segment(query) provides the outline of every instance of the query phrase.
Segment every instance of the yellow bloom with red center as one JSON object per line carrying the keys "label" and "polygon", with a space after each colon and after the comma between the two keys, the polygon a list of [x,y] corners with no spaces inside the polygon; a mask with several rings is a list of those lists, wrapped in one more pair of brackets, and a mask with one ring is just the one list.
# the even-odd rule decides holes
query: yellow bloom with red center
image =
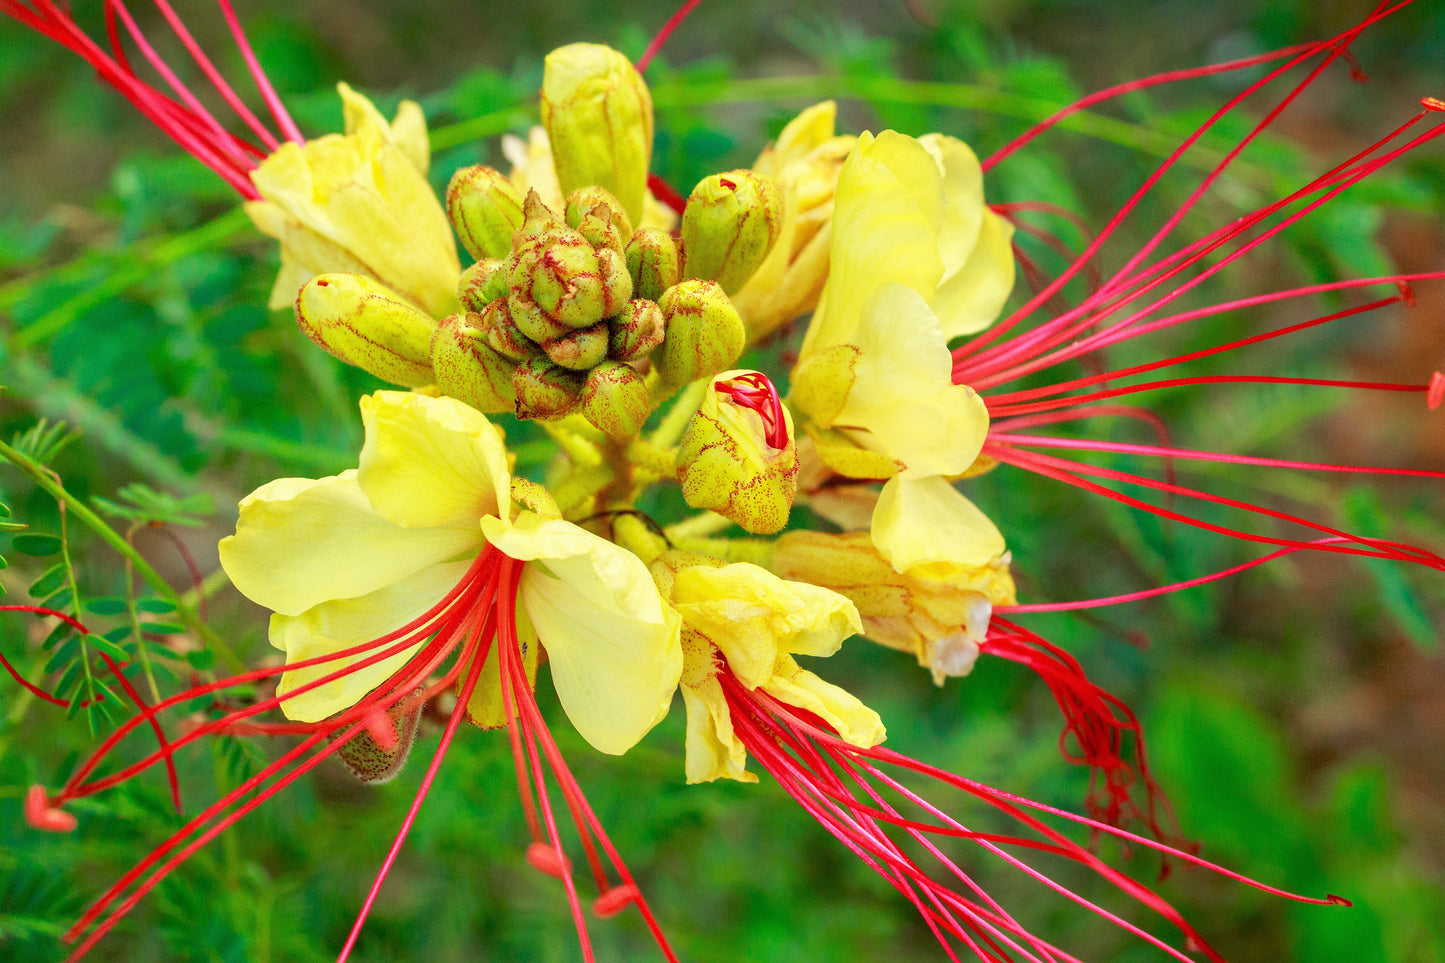
{"label": "yellow bloom with red center", "polygon": [[[579,733],[600,751],[620,755],[665,715],[683,667],[677,615],[664,603],[643,562],[627,551],[559,518],[532,510],[514,512],[506,453],[499,430],[472,408],[451,399],[381,390],[361,401],[366,437],[358,469],[323,479],[279,479],[243,499],[236,534],[220,543],[222,565],[241,593],[273,611],[269,637],[291,663],[333,654],[384,636],[416,619],[446,596],[486,544],[525,564],[519,587],[519,628],[529,654],[539,643],[548,656],[560,703]],[[283,701],[282,708],[295,721],[318,721],[353,706],[418,652],[422,643]],[[284,673],[279,688],[282,695],[366,658],[360,654]],[[499,699],[497,674],[489,669],[469,707],[474,717],[493,719]]]}
{"label": "yellow bloom with red center", "polygon": [[683,621],[682,642],[685,659],[681,685],[688,718],[685,771],[689,784],[727,778],[753,783],[757,778],[746,770],[746,749],[734,730],[719,673],[725,669],[747,690],[760,690],[781,702],[816,714],[852,745],[871,747],[883,741],[887,733],[877,714],[847,692],[799,666],[794,656],[828,657],[838,651],[844,639],[862,630],[854,604],[831,590],[807,583],[786,581],[755,565],[744,563],[725,564],[703,557],[674,553],[654,563],[651,570]]}
{"label": "yellow bloom with red center", "polygon": [[300,144],[288,140],[251,172],[251,182],[263,199],[243,205],[258,229],[280,241],[282,265],[269,302],[272,309],[289,306],[306,280],[323,273],[355,273],[376,280],[435,318],[457,311],[457,286],[461,269],[447,216],[426,178],[430,152],[421,107],[405,100],[389,125],[369,101],[343,83],[338,85],[344,108],[345,134],[331,134]]}

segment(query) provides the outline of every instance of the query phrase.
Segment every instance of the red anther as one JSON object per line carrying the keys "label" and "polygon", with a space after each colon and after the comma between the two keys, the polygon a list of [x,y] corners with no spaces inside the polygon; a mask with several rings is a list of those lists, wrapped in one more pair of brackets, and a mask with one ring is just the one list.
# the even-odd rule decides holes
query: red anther
{"label": "red anther", "polygon": [[718,392],[728,395],[737,405],[757,412],[762,420],[765,428],[765,438],[770,447],[781,450],[787,447],[789,439],[781,401],[771,381],[762,373],[755,372],[737,376],[724,382],[717,383],[715,387]]}
{"label": "red anther", "polygon": [[730,179],[723,177],[725,178],[719,178],[719,184],[729,190],[736,190],[736,183]]}
{"label": "red anther", "polygon": [[399,743],[399,738],[395,724],[386,712],[378,708],[367,715],[364,720],[366,732],[381,749],[388,751],[395,749]]}
{"label": "red anther", "polygon": [[1421,99],[1421,105],[1426,111],[1445,112],[1445,101],[1434,97],[1426,97]]}
{"label": "red anther", "polygon": [[1398,281],[1396,284],[1405,305],[1412,308],[1416,306],[1416,297],[1412,285],[1404,281]]}
{"label": "red anther", "polygon": [[551,846],[545,843],[534,841],[527,846],[526,853],[526,860],[535,869],[547,875],[560,879],[570,876],[572,872],[571,860],[563,856],[560,861],[557,851]]}
{"label": "red anther", "polygon": [[1352,907],[1354,902],[1344,897],[1333,894],[1327,894],[1326,899],[1330,904],[1345,907]]}
{"label": "red anther", "polygon": [[27,792],[24,803],[24,815],[27,822],[32,828],[50,832],[70,832],[76,829],[78,824],[75,816],[57,807],[51,805],[50,799],[44,787],[39,785],[32,785]]}
{"label": "red anther", "polygon": [[593,902],[592,907],[594,915],[600,919],[610,918],[622,912],[640,898],[640,892],[634,884],[623,884],[611,888],[597,897]]}
{"label": "red anther", "polygon": [[1436,370],[1432,375],[1426,395],[1427,405],[1430,410],[1437,410],[1445,400],[1445,373]]}

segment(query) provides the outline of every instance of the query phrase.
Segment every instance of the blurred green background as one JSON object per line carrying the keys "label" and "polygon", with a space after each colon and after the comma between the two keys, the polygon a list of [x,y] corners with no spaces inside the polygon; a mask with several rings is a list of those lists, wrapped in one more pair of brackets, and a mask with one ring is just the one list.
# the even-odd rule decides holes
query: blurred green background
{"label": "blurred green background", "polygon": [[[1203,856],[1297,892],[1348,895],[1354,910],[1297,906],[1177,865],[1160,887],[1231,961],[1445,961],[1445,671],[1437,641],[1445,610],[1438,576],[1333,557],[1285,560],[1211,587],[1089,614],[1027,617],[1025,624],[1068,649],[1143,717],[1157,774]],[[194,502],[196,526],[169,525],[209,574],[239,495],[274,476],[327,474],[353,464],[360,437],[354,399],[376,384],[313,350],[287,314],[264,311],[276,253],[239,218],[226,185],[152,129],[73,55],[0,19],[0,437],[62,419],[85,432],[52,465],[87,501],[137,481]],[[705,0],[648,73],[658,104],[657,172],[684,190],[705,173],[747,164],[798,108],[824,96],[840,97],[842,128],[953,132],[985,155],[1055,107],[1107,84],[1333,35],[1369,13],[1365,2],[1044,2],[788,4]],[[909,905],[812,823],[775,785],[682,785],[683,713],[678,711],[625,758],[601,758],[556,724],[574,770],[684,959],[695,961],[944,958]],[[574,39],[612,43],[635,57],[674,8],[664,3],[470,4],[439,0],[236,4],[263,64],[308,134],[340,127],[334,81],[345,79],[389,109],[403,96],[421,100],[435,131],[434,182],[469,162],[502,163],[496,135],[531,124],[544,52]],[[422,773],[415,763],[392,785],[370,789],[325,766],[180,868],[90,956],[97,960],[311,961],[334,958]],[[527,868],[510,751],[500,734],[470,731],[459,738],[371,917],[353,960],[576,960],[578,952],[560,884]],[[81,829],[60,837],[28,831],[19,811],[28,784],[55,784],[96,741],[85,726],[0,678],[0,959],[58,960],[57,932],[176,825],[159,773],[75,807]],[[1019,667],[985,658],[972,676],[935,689],[908,658],[854,642],[824,670],[883,714],[893,748],[1011,791],[1078,809],[1087,775],[1058,759],[1059,716],[1044,685]],[[1353,49],[1368,82],[1332,66],[1180,228],[1185,241],[1284,193],[1381,136],[1445,86],[1445,7],[1419,3],[1366,32]],[[1027,601],[1063,600],[1124,592],[1215,570],[1253,556],[1251,549],[1004,469],[967,488],[1007,534]],[[1445,469],[1445,434],[1418,399],[1233,386],[1160,392],[1149,398],[1181,445],[1288,458]],[[1202,304],[1339,276],[1445,269],[1445,156],[1434,146],[1406,159],[1242,262],[1187,303]],[[1244,83],[1236,74],[1134,94],[1108,107],[1112,137],[1052,133],[989,175],[990,200],[1052,200],[1101,226],[1167,151]],[[1421,284],[1414,309],[1388,311],[1189,370],[1425,381],[1445,356],[1445,291]],[[1294,510],[1328,523],[1445,548],[1439,485],[1180,464],[1180,477],[1207,490]],[[1085,959],[1131,961],[1163,955],[971,852],[966,867],[1038,934]],[[1215,343],[1357,302],[1330,300],[1233,315],[1108,354],[1120,366]],[[1243,118],[1229,122],[1154,191],[1102,260],[1114,267],[1181,203],[1210,161],[1249,129]],[[190,813],[260,766],[273,748],[228,740],[185,755],[181,773]],[[225,588],[210,598],[210,622],[250,659],[266,656],[263,612]],[[27,615],[0,616],[0,652],[37,679],[45,629]],[[591,927],[601,959],[655,958],[635,913]],[[37,532],[56,532],[55,503],[0,466],[0,497]],[[124,592],[124,569],[102,545],[76,535],[76,563],[93,596]],[[214,9],[194,3],[186,22],[233,78],[242,72]],[[167,535],[143,526],[135,542],[179,586],[190,579]],[[48,562],[5,549],[7,601],[20,602]],[[1099,881],[1060,870],[1083,895],[1144,919]],[[1160,874],[1156,857],[1103,850],[1146,883]],[[153,9],[134,11],[173,64],[182,62]],[[103,37],[98,3],[76,2],[77,18]],[[1138,428],[1099,423],[1088,432],[1150,441]],[[1047,270],[1064,262],[1041,247],[1029,250]],[[1269,527],[1202,509],[1213,520]]]}

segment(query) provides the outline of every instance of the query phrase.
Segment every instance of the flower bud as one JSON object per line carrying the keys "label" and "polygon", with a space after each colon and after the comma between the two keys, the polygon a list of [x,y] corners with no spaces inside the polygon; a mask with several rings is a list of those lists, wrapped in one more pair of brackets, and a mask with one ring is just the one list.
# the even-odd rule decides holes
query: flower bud
{"label": "flower bud", "polygon": [[637,230],[625,248],[626,265],[637,297],[657,301],[667,289],[678,283],[681,278],[681,257],[676,243],[672,237],[664,231],[644,227]]}
{"label": "flower bud", "polygon": [[482,315],[471,313],[464,315],[451,315],[439,323],[431,337],[431,356],[437,387],[444,394],[457,399],[484,413],[500,413],[514,410],[516,400],[511,378],[517,362],[502,355],[487,345],[481,329]]}
{"label": "flower bud", "polygon": [[388,382],[407,387],[419,387],[433,382],[429,342],[436,322],[406,300],[372,279],[350,274],[323,274],[307,282],[300,290],[294,306],[299,327],[311,340],[345,363],[356,366]]}
{"label": "flower bud", "polygon": [[529,240],[518,254],[511,278],[511,289],[514,296],[532,301],[549,318],[563,325],[576,328],[590,326],[619,311],[631,296],[631,283],[621,255],[609,249],[597,251],[576,231],[566,228],[545,233]]}
{"label": "flower bud", "polygon": [[509,276],[506,270],[506,260],[487,258],[478,261],[462,273],[458,288],[458,296],[465,310],[480,312],[492,301],[506,297],[509,292]]}
{"label": "flower bud", "polygon": [[736,361],[744,346],[746,335],[742,320],[719,285],[712,281],[688,279],[668,289],[658,303],[665,317],[666,333],[662,345],[653,354],[653,363],[664,381],[671,384],[682,384],[718,373]]}
{"label": "flower bud", "polygon": [[605,247],[621,252],[632,237],[632,224],[621,204],[609,191],[594,185],[575,190],[567,199],[565,217],[567,225],[577,230],[597,249]]}
{"label": "flower bud", "polygon": [[754,534],[771,534],[785,527],[796,492],[798,464],[791,417],[767,378],[758,372],[729,371],[715,377],[682,437],[677,459],[683,495],[690,507],[713,510]]}
{"label": "flower bud", "polygon": [[523,225],[522,199],[507,177],[495,169],[484,165],[473,165],[458,170],[450,180],[446,197],[448,213],[453,228],[467,250],[476,259],[505,257],[511,250],[512,235]]}
{"label": "flower bud", "polygon": [[513,386],[516,397],[515,415],[520,419],[547,419],[560,417],[571,411],[578,403],[584,379],[581,373],[565,369],[552,363],[544,356],[538,356],[518,364],[513,373]]}
{"label": "flower bud", "polygon": [[540,347],[524,335],[513,320],[507,299],[500,299],[488,304],[482,312],[468,314],[468,321],[477,327],[484,342],[493,350],[505,357],[518,361],[533,357],[540,353]]}
{"label": "flower bud", "polygon": [[581,395],[582,413],[590,423],[613,438],[628,438],[636,434],[651,412],[649,393],[641,375],[627,365],[612,361],[603,361],[589,371]]}
{"label": "flower bud", "polygon": [[615,317],[609,323],[609,357],[619,362],[630,363],[645,357],[662,342],[665,334],[665,321],[660,307],[653,301],[642,299],[634,299]]}
{"label": "flower bud", "polygon": [[779,236],[783,218],[783,196],[772,179],[748,170],[737,170],[705,178],[692,191],[682,218],[683,248],[686,256],[685,275],[716,280],[727,294],[731,294],[740,289],[763,262]]}
{"label": "flower bud", "polygon": [[551,143],[555,167],[562,192],[569,194],[580,187],[599,185],[615,195],[634,223],[641,222],[653,136],[652,100],[643,79],[623,54],[602,45],[575,43],[555,50],[546,57],[541,98],[541,118]]}
{"label": "flower bud", "polygon": [[609,337],[608,325],[604,322],[599,322],[593,326],[572,331],[566,337],[541,343],[541,348],[553,363],[572,370],[587,371],[602,361],[607,356]]}
{"label": "flower bud", "polygon": [[523,239],[537,236],[548,231],[559,229],[566,226],[546,204],[535,189],[530,189],[523,202],[523,222],[517,233],[522,237],[513,236],[514,247]]}
{"label": "flower bud", "polygon": [[633,296],[633,286],[631,277],[627,270],[624,257],[620,251],[609,248],[603,248],[596,251],[599,276],[603,285],[604,303],[602,318],[614,317],[625,308],[627,303]]}
{"label": "flower bud", "polygon": [[550,317],[534,302],[528,297],[514,292],[507,299],[508,313],[519,332],[528,339],[538,344],[565,337],[574,330],[570,325],[564,324]]}

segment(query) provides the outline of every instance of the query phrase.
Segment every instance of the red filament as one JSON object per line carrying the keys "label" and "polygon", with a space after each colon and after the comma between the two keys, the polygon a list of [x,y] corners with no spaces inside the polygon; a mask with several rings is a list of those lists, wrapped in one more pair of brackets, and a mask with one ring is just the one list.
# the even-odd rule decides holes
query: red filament
{"label": "red filament", "polygon": [[764,424],[766,441],[770,447],[781,450],[787,447],[789,438],[781,401],[771,381],[761,373],[754,372],[735,377],[715,385],[717,391],[730,397],[735,404],[757,412]]}

